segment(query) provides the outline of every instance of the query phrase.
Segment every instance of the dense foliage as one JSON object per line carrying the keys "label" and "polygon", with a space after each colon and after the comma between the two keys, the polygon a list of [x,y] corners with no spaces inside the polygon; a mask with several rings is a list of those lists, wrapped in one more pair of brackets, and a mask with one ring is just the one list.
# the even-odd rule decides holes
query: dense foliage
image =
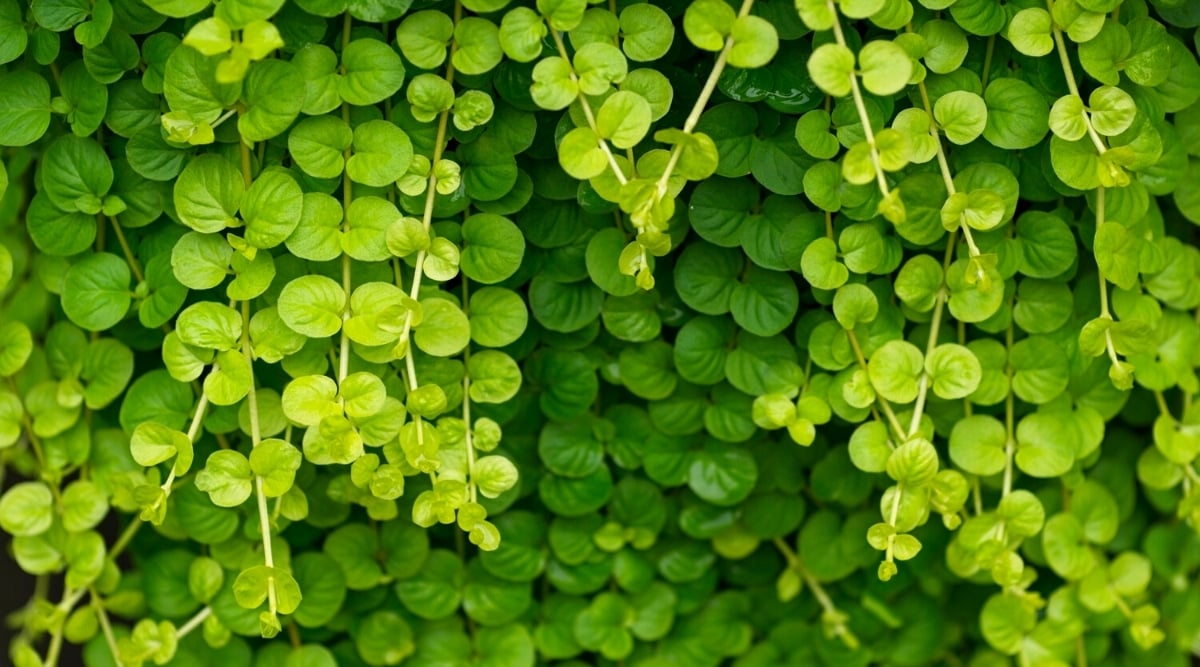
{"label": "dense foliage", "polygon": [[9,656],[17,667],[59,664],[67,643],[80,644],[87,665],[438,666],[624,665],[642,667],[1185,665],[1200,645],[1200,473],[1200,252],[1192,241],[1200,216],[1200,4],[1190,0],[750,0],[589,3],[570,0],[0,0],[0,330],[0,525],[38,592],[17,616]]}

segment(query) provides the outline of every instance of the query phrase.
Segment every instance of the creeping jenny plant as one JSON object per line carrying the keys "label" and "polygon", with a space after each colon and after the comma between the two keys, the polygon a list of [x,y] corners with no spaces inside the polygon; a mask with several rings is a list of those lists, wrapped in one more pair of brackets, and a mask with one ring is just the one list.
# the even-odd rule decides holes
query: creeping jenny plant
{"label": "creeping jenny plant", "polygon": [[1200,246],[1200,4],[1192,0],[598,0],[0,0],[0,475],[0,523],[18,567],[37,579],[34,596],[13,618],[12,665],[138,665],[746,667],[1184,665],[1200,650]]}

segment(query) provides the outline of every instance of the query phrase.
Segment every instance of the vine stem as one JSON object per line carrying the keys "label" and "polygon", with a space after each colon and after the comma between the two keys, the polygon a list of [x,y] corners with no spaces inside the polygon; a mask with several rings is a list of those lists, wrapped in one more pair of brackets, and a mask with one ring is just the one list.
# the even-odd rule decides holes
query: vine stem
{"label": "vine stem", "polygon": [[[956,231],[950,233],[944,255],[942,270],[943,278],[935,298],[935,304],[925,351],[925,359],[929,358],[936,347],[941,325],[947,294],[944,277],[950,265],[954,255]],[[919,428],[930,386],[928,373],[922,372],[919,384],[918,394],[908,432],[909,439],[915,436]]]}
{"label": "vine stem", "polygon": [[[954,196],[957,192],[934,116],[933,109],[924,80],[918,82],[918,90],[921,97],[924,109],[929,119],[930,125],[930,133],[935,142],[937,163],[949,196]],[[980,251],[975,242],[969,226],[960,217],[958,229],[962,231],[964,239],[968,246],[969,256],[974,257],[979,255]]]}
{"label": "vine stem", "polygon": [[[1097,261],[1101,318],[1112,319],[1109,306],[1107,283],[1103,270]],[[1105,206],[1105,188],[1101,185],[1096,192],[1096,227],[1098,236],[1100,227],[1105,224],[1106,211]],[[1114,366],[1120,367],[1120,360],[1112,336],[1111,329],[1106,329],[1104,333],[1106,352]]]}
{"label": "vine stem", "polygon": [[[464,372],[463,381],[463,417],[465,432],[465,441],[468,478],[469,482],[468,487],[470,502],[477,502],[477,487],[474,477],[475,455],[473,443],[472,425],[470,407],[470,372]],[[469,288],[469,282],[465,274],[462,278],[462,300],[464,314],[468,314]],[[469,368],[470,354],[470,344],[464,350],[463,368]]]}
{"label": "vine stem", "polygon": [[[855,73],[851,72],[849,76],[852,95],[859,118],[863,128],[864,136],[868,144],[877,182],[882,195],[886,197],[891,194],[882,168],[873,130],[870,123],[870,119],[865,106],[865,102]],[[836,43],[845,48],[849,48],[842,29],[834,0],[826,0],[827,8],[835,15],[832,27]]]}
{"label": "vine stem", "polygon": [[[1013,462],[1015,451],[1015,408],[1014,395],[1011,387],[1014,373],[1010,362],[1006,362],[1005,372],[1009,389],[1006,396],[1005,409],[1005,426],[1006,430],[1005,451],[1005,465],[1003,477],[1002,497],[1006,497],[1011,493],[1013,484]],[[1011,321],[1006,330],[1006,358],[1010,357],[1013,345],[1014,333]]]}
{"label": "vine stem", "polygon": [[[1062,32],[1058,25],[1051,21],[1052,34],[1070,93],[1076,97],[1083,99],[1077,84]],[[1100,155],[1104,154],[1108,150],[1093,126],[1089,114],[1085,111],[1083,116],[1087,133]],[[1047,7],[1052,11],[1052,5],[1048,2]]]}
{"label": "vine stem", "polygon": [[103,605],[99,596],[93,587],[89,586],[88,590],[90,595],[91,603],[94,609],[106,643],[109,649],[111,656],[116,667],[123,667],[123,663],[119,656],[119,651],[114,633],[106,610]]}
{"label": "vine stem", "polygon": [[[268,506],[266,500],[263,477],[255,475],[255,489],[264,556],[264,565],[272,571],[268,578],[268,601],[270,613],[275,614],[277,607],[277,595],[273,570],[274,566]],[[261,441],[261,434],[254,373],[253,368],[253,356],[249,339],[250,317],[249,301],[243,301],[241,306],[243,319],[242,348],[250,373],[250,389],[247,395],[252,447],[257,448]]]}
{"label": "vine stem", "polygon": [[[619,184],[623,186],[627,183],[627,179],[618,164],[606,140],[600,136],[595,115],[584,93],[580,91],[577,97],[589,127],[597,136],[598,146],[604,154],[611,169]],[[560,32],[552,29],[551,33],[560,57],[567,62],[570,69],[570,77],[573,82],[578,82],[578,77],[574,70]]]}
{"label": "vine stem", "polygon": [[140,283],[145,281],[144,273],[140,264],[133,253],[120,225],[113,216],[106,216],[113,229],[126,260],[136,280]]}
{"label": "vine stem", "polygon": [[198,627],[212,614],[212,610],[211,606],[205,606],[181,626],[177,629],[177,638],[181,639],[192,632]]}
{"label": "vine stem", "polygon": [[[814,577],[794,550],[779,537],[773,539],[774,545],[784,556],[790,568],[796,571],[809,589],[827,617],[840,618],[842,614],[824,588]],[[839,622],[834,629],[834,634],[852,648],[858,645],[858,640],[846,626],[844,622]]]}
{"label": "vine stem", "polygon": [[[63,623],[57,623],[52,632],[43,667],[56,667],[61,653],[65,627],[65,619]],[[62,599],[56,607],[56,611],[60,613],[65,617],[78,603],[86,592],[87,588],[80,588],[72,590],[64,588]]]}
{"label": "vine stem", "polygon": [[[906,438],[906,433],[901,425],[890,404],[885,398],[877,394],[876,399],[898,439],[902,443]],[[847,330],[847,335],[850,342],[859,366],[864,373],[868,372],[867,362],[857,338],[853,330]]]}
{"label": "vine stem", "polygon": [[[726,40],[702,89],[687,118],[682,129],[685,134],[691,135],[717,86],[719,78],[727,63],[728,56],[735,42],[731,34]],[[661,197],[666,194],[669,180],[682,154],[682,144],[676,144],[673,148],[666,167],[655,186]],[[738,12],[739,18],[749,15],[755,0],[744,0]]]}
{"label": "vine stem", "polygon": [[[22,427],[40,468],[46,469],[46,461],[43,448],[39,438],[34,431],[32,422],[24,406],[24,402],[22,401],[21,417]],[[6,380],[15,396],[21,397],[21,393],[16,383],[14,378],[10,376]],[[52,488],[56,487],[56,484],[51,484]]]}
{"label": "vine stem", "polygon": [[[342,325],[339,338],[338,372],[337,381],[340,388],[348,374],[349,368],[350,343],[344,324],[351,316],[350,298],[352,286],[352,269],[350,256],[343,250],[341,267],[342,275],[342,288],[346,298],[342,313]],[[344,234],[349,229],[348,212],[353,199],[353,187],[348,173],[344,173],[342,186],[342,208],[343,212],[342,229]],[[342,47],[344,51],[350,42],[352,22],[351,14],[348,12],[343,15]],[[343,121],[348,124],[350,119],[350,109],[348,104],[343,103],[341,108]],[[343,155],[344,162],[349,164],[351,149],[347,146]],[[344,407],[345,401],[339,392],[339,402]]]}
{"label": "vine stem", "polygon": [[[436,168],[444,153],[450,113],[448,109],[440,113],[431,162],[422,217],[422,227],[428,232],[431,228],[438,180]],[[400,338],[404,350],[409,389],[414,390],[419,386],[411,346],[411,333],[413,314],[411,309],[406,315]],[[414,275],[410,290],[410,299],[417,300],[419,296],[427,250],[423,249],[418,251],[414,266]],[[445,80],[453,85],[455,71],[453,63],[453,57],[458,47],[457,41],[452,41],[449,48]],[[424,443],[424,419],[416,418],[417,440],[420,445]],[[462,5],[460,0],[456,0],[454,11],[454,22],[457,26],[461,22]]]}
{"label": "vine stem", "polygon": [[[207,395],[201,390],[200,397],[186,435],[193,444],[196,442],[209,401]],[[176,476],[176,472],[173,465],[165,481],[161,486],[165,494],[160,502],[164,501],[170,495]],[[214,363],[214,370],[216,366]]]}

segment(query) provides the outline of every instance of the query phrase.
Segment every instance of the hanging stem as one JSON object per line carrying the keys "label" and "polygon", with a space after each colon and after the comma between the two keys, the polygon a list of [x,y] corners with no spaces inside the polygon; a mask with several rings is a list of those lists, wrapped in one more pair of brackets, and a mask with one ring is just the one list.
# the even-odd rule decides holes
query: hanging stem
{"label": "hanging stem", "polygon": [[[1012,389],[1012,383],[1014,372],[1010,362],[1006,361],[1005,371],[1009,388],[1006,396],[1005,407],[1005,426],[1006,430],[1005,451],[1005,466],[1003,478],[1002,496],[1007,496],[1011,493],[1013,482],[1013,460],[1015,452],[1015,408],[1014,395]],[[1006,330],[1006,359],[1011,356],[1013,344],[1014,331],[1011,321]]]}
{"label": "hanging stem", "polygon": [[209,606],[205,606],[186,622],[177,629],[177,638],[182,639],[193,631],[203,623],[212,613],[212,608]]}
{"label": "hanging stem", "polygon": [[[876,400],[885,415],[899,442],[903,443],[906,439],[906,432],[901,425],[890,404],[883,396],[876,395]],[[848,337],[860,368],[865,373],[867,373],[867,363],[858,340],[853,330],[847,330]]]}
{"label": "hanging stem", "polygon": [[136,280],[140,283],[145,281],[144,273],[140,264],[133,253],[120,225],[113,216],[106,216],[112,227],[116,236],[125,258]]}
{"label": "hanging stem", "polygon": [[[611,170],[619,184],[623,186],[627,183],[627,179],[618,164],[606,140],[599,136],[598,125],[593,111],[584,94],[581,90],[577,98],[590,129],[598,136],[598,146],[604,154]],[[557,51],[562,59],[567,62],[570,69],[570,77],[572,81],[577,82],[578,78],[574,70],[560,32],[556,30],[551,30],[551,34],[555,43]]]}
{"label": "hanging stem", "polygon": [[[471,403],[470,396],[470,374],[464,371],[463,382],[463,417],[465,432],[465,442],[467,462],[469,500],[473,503],[477,501],[477,487],[474,476],[475,456],[473,443],[472,424],[470,408]],[[468,314],[469,288],[469,282],[465,274],[462,278],[462,300],[464,314]],[[464,368],[469,367],[470,355],[470,344],[464,350],[464,356],[463,360]]]}
{"label": "hanging stem", "polygon": [[[731,34],[726,40],[703,87],[686,120],[682,129],[685,134],[692,134],[716,87],[719,79],[727,63],[728,57],[735,42]],[[666,195],[669,180],[681,156],[683,148],[682,144],[676,144],[673,148],[666,167],[658,180],[656,186],[660,196]],[[755,0],[744,0],[738,12],[738,18],[749,15]]]}
{"label": "hanging stem", "polygon": [[92,606],[114,663],[118,667],[123,667],[123,663],[120,658],[116,639],[106,610],[104,607],[101,599],[93,587],[89,587],[88,589]]}
{"label": "hanging stem", "polygon": [[[891,194],[883,171],[876,143],[874,134],[866,108],[864,98],[859,86],[856,73],[851,72],[849,77],[852,95],[859,118],[862,125],[865,139],[868,143],[871,158],[880,192],[886,198]],[[849,48],[837,15],[837,7],[833,0],[826,0],[828,10],[834,14],[834,21],[832,27],[836,43],[842,47]]]}
{"label": "hanging stem", "polygon": [[825,619],[836,620],[832,627],[832,633],[842,641],[849,648],[853,649],[859,647],[859,641],[844,622],[845,614],[839,610],[821,584],[811,573],[797,554],[780,538],[774,538],[773,542],[776,547],[783,555],[788,563],[789,568],[797,572],[823,610]]}
{"label": "hanging stem", "polygon": [[[255,490],[264,557],[264,565],[273,572],[268,578],[268,601],[270,613],[275,614],[277,607],[277,600],[275,582],[273,573],[274,563],[271,539],[269,512],[265,495],[263,477],[255,475]],[[257,448],[261,441],[260,420],[259,416],[253,367],[253,357],[249,337],[250,310],[248,301],[242,301],[243,326],[242,348],[250,373],[250,390],[247,395],[252,447]]]}

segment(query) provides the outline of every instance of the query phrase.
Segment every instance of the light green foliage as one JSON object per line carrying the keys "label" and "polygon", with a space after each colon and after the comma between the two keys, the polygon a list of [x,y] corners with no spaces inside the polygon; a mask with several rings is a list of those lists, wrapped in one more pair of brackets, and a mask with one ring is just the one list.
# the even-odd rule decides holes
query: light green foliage
{"label": "light green foliage", "polygon": [[0,0],[0,527],[16,566],[41,580],[30,603],[15,599],[6,660],[19,667],[140,665],[506,667],[607,664],[649,667],[1184,665],[1200,641],[1196,578],[1200,565],[1199,259],[1193,226],[1200,223],[1200,16],[1189,1],[783,0],[653,2],[328,0]]}

